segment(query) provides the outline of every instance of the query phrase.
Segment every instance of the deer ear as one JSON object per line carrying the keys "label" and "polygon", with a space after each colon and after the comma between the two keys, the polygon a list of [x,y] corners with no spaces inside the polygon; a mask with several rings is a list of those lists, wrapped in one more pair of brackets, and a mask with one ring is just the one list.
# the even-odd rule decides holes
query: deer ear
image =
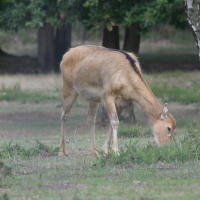
{"label": "deer ear", "polygon": [[163,119],[165,119],[167,116],[168,111],[167,104],[166,102],[162,112],[161,117]]}

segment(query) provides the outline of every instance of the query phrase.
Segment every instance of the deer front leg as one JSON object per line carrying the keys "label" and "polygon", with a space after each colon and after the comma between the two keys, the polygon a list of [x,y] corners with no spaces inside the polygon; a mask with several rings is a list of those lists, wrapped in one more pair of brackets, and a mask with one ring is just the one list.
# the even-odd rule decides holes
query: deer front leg
{"label": "deer front leg", "polygon": [[118,144],[117,137],[117,131],[119,126],[119,122],[118,117],[117,118],[111,121],[111,123],[113,131],[113,147],[112,148],[115,153],[119,154]]}
{"label": "deer front leg", "polygon": [[70,90],[66,90],[69,92],[66,92],[64,96],[64,100],[63,107],[61,109],[61,137],[59,147],[60,148],[59,155],[66,155],[67,157],[68,153],[66,147],[65,139],[64,134],[65,136],[65,126],[67,121],[68,115],[78,95],[77,94],[75,91],[71,92]]}
{"label": "deer front leg", "polygon": [[107,137],[105,142],[102,148],[102,152],[103,150],[106,154],[110,151],[109,147],[111,139],[112,133],[112,127],[110,123],[109,128],[109,129]]}
{"label": "deer front leg", "polygon": [[[105,142],[102,149],[106,154],[110,151],[109,146],[111,141],[111,137],[113,132],[113,129],[111,124],[110,122],[108,134]],[[123,108],[122,107],[118,107],[117,110],[117,112],[118,118],[119,116],[123,110]]]}
{"label": "deer front leg", "polygon": [[[105,104],[110,118],[110,123],[112,128],[113,138],[113,146],[112,148],[115,153],[119,154],[118,144],[117,139],[117,132],[119,125],[119,121],[116,109],[115,103],[115,99],[111,97],[104,99]],[[110,142],[109,138],[107,141],[108,142]]]}
{"label": "deer front leg", "polygon": [[88,126],[90,134],[90,138],[91,146],[90,153],[93,157],[95,155],[99,156],[95,149],[95,129],[96,115],[98,108],[99,104],[94,102],[90,102],[89,107],[88,115],[87,118]]}

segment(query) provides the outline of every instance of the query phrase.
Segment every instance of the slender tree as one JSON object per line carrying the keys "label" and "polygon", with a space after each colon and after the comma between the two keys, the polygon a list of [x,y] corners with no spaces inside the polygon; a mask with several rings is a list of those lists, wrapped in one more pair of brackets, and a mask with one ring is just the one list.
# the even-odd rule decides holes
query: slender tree
{"label": "slender tree", "polygon": [[133,23],[130,27],[126,27],[125,30],[125,34],[124,41],[123,50],[136,53],[137,54],[139,53],[140,41],[140,35],[139,22],[135,22],[137,23]]}
{"label": "slender tree", "polygon": [[39,67],[43,73],[46,73],[53,72],[54,68],[54,29],[50,24],[46,24],[38,30],[38,54],[37,58],[38,58]]}
{"label": "slender tree", "polygon": [[109,48],[115,49],[119,49],[119,28],[118,26],[114,26],[109,30],[108,28],[104,28],[103,33],[103,39],[102,46]]}
{"label": "slender tree", "polygon": [[56,72],[60,72],[60,62],[62,58],[62,57],[67,50],[71,47],[71,29],[72,31],[71,23],[66,23],[61,26],[61,28],[57,28],[56,31],[56,33],[54,43],[55,48],[54,57],[55,64],[54,65],[54,71]]}
{"label": "slender tree", "polygon": [[195,40],[197,48],[199,52],[199,61],[200,59],[200,0],[185,0],[185,5],[186,9],[187,17],[188,22],[191,28],[191,30]]}

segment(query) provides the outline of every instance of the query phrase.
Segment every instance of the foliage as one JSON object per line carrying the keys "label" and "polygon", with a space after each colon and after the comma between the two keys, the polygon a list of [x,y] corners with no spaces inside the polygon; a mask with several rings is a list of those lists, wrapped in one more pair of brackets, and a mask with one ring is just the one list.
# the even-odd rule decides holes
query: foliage
{"label": "foliage", "polygon": [[150,134],[150,129],[144,128],[140,126],[137,124],[133,124],[133,120],[131,123],[131,124],[126,127],[123,126],[123,120],[120,124],[118,131],[118,136],[121,137],[129,137],[131,138],[136,137],[149,136]]}
{"label": "foliage", "polygon": [[184,6],[184,1],[182,0],[152,0],[154,1],[150,1],[150,7],[149,5],[145,14],[146,22],[148,24],[163,23],[172,25],[176,27],[177,28],[185,28],[187,25],[187,21]]}
{"label": "foliage", "polygon": [[54,101],[59,99],[61,98],[54,95],[48,95],[43,92],[37,91],[31,91],[25,90],[27,91],[21,90],[20,84],[16,84],[11,88],[6,88],[3,84],[0,90],[0,100],[13,101],[19,101],[23,103],[30,102],[36,102],[36,103],[48,100]]}
{"label": "foliage", "polygon": [[149,142],[147,145],[143,146],[138,145],[139,139],[134,142],[130,141],[130,142],[126,149],[120,149],[120,156],[116,155],[113,151],[109,154],[102,154],[100,159],[98,158],[101,166],[110,165],[129,165],[130,163],[145,164],[153,164],[159,162],[159,161],[169,163],[186,162],[192,160],[200,160],[200,123],[196,122],[195,124],[189,124],[188,130],[189,130],[188,135],[178,141],[173,136],[173,141],[169,145],[165,145],[160,147]]}
{"label": "foliage", "polygon": [[184,9],[183,0],[163,0],[165,1],[155,0],[147,1],[143,0],[139,1],[133,0],[134,1],[124,0],[111,1],[101,0],[95,0],[97,1],[90,0],[86,0],[83,5],[82,12],[80,12],[80,20],[85,24],[87,28],[96,27],[100,26],[105,28],[112,29],[112,26],[120,24],[124,24],[126,26],[130,26],[134,23],[139,22],[140,24],[140,28],[142,31],[146,31],[153,25],[160,23],[170,24],[176,27],[185,28],[187,24],[186,17]]}
{"label": "foliage", "polygon": [[1,6],[4,5],[10,1],[8,0],[0,0],[0,4]]}
{"label": "foliage", "polygon": [[3,8],[0,12],[1,17],[0,20],[0,25],[1,29],[9,30],[9,29],[13,30],[17,30],[18,28],[25,27],[36,28],[40,28],[44,26],[44,24],[49,24],[55,27],[60,27],[62,23],[61,19],[61,15],[59,5],[60,7],[60,1],[54,0],[50,1],[46,0],[34,0],[26,1],[20,0],[18,1],[14,0],[10,0]]}
{"label": "foliage", "polygon": [[55,0],[51,1],[45,0],[38,0],[22,1],[10,0],[3,8],[0,12],[1,17],[0,22],[0,27],[4,29],[12,29],[16,30],[17,28],[24,27],[38,28],[43,27],[46,23],[58,28],[62,23],[66,23],[64,19],[71,22],[81,22],[89,29],[93,27],[106,27],[110,30],[113,25],[122,23],[126,26],[129,26],[136,22],[140,22],[141,29],[145,30],[156,23],[167,23],[183,28],[187,25],[183,2],[182,0],[153,0],[149,1],[143,0],[139,1],[119,0],[105,1],[107,0],[85,0],[73,1]]}
{"label": "foliage", "polygon": [[36,142],[35,147],[25,148],[19,144],[12,144],[12,141],[11,141],[7,144],[5,141],[0,151],[0,157],[3,158],[12,158],[16,156],[18,156],[26,159],[30,159],[31,157],[38,156],[44,157],[49,156],[57,156],[59,151],[59,148],[53,148],[52,146],[48,146],[45,144],[36,139],[35,138]]}
{"label": "foliage", "polygon": [[46,0],[32,0],[28,1],[18,0],[9,0],[0,10],[0,16],[1,14],[0,23],[0,28],[6,30],[17,30],[23,27],[30,28],[42,28],[45,24],[49,24],[54,27],[60,27],[67,22],[78,23],[79,16],[83,11],[84,7],[83,6],[85,0],[80,0],[76,1],[72,0],[67,1],[63,0],[54,0],[50,1]]}

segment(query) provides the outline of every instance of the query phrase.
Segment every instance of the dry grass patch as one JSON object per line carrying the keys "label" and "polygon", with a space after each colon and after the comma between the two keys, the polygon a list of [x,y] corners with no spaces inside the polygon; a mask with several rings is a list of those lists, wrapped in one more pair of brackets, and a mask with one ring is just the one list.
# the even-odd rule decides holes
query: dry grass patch
{"label": "dry grass patch", "polygon": [[30,90],[49,91],[57,89],[55,88],[61,89],[62,87],[62,79],[60,74],[56,74],[44,75],[40,74],[36,75],[22,75],[18,74],[20,75],[0,75],[0,86],[4,85],[6,88],[10,88],[16,86],[14,85],[19,84],[22,90]]}

